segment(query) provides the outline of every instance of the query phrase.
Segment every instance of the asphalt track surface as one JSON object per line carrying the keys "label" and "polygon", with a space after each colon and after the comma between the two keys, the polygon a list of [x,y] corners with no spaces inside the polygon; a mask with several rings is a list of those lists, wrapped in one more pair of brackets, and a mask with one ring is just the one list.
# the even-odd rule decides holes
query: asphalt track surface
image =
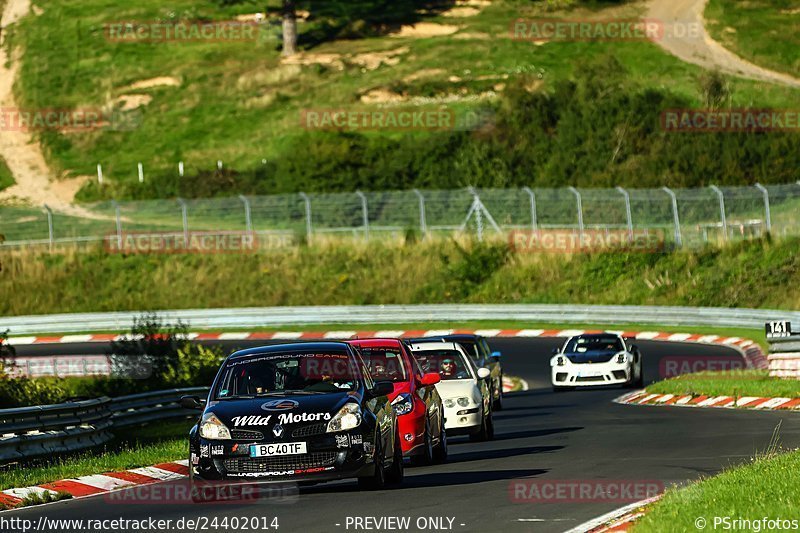
{"label": "asphalt track surface", "polygon": [[[399,531],[564,531],[628,503],[599,496],[583,502],[560,496],[548,501],[515,501],[509,486],[516,480],[563,482],[632,481],[642,484],[654,481],[663,485],[682,484],[744,461],[767,447],[774,429],[782,420],[781,443],[792,448],[800,444],[800,419],[793,413],[618,405],[611,402],[625,390],[609,389],[552,393],[549,382],[549,355],[562,339],[491,339],[492,348],[502,350],[505,372],[526,379],[531,390],[507,395],[504,410],[495,414],[496,437],[492,442],[473,443],[463,438],[451,439],[449,462],[439,466],[406,468],[406,478],[402,487],[370,493],[360,492],[352,481],[300,488],[295,501],[285,502],[178,504],[115,504],[99,496],[2,513],[1,518],[18,517],[38,521],[40,517],[67,519],[155,518],[160,519],[278,516],[281,532],[392,531],[397,529],[348,527],[347,517],[411,517],[410,527]],[[646,382],[659,379],[662,357],[712,358],[738,356],[738,352],[721,346],[640,341]],[[102,353],[108,346],[88,344],[84,345],[35,345],[19,348],[20,355],[41,355]],[[454,517],[452,528],[418,528],[415,521],[421,517]],[[253,342],[233,341],[221,343],[228,349],[258,344]],[[231,527],[207,531],[235,531]],[[67,530],[50,527],[53,533]]]}

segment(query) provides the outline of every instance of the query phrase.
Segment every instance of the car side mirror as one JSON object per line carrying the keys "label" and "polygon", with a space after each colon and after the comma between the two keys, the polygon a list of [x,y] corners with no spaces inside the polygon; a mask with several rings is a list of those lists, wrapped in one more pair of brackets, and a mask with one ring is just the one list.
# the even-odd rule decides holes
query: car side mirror
{"label": "car side mirror", "polygon": [[629,350],[629,351],[634,352],[638,351],[638,346],[634,344],[632,344],[628,346]]}
{"label": "car side mirror", "polygon": [[376,398],[389,395],[394,391],[394,386],[392,382],[388,381],[381,381],[375,383],[371,390],[370,388],[369,394],[371,397]]}
{"label": "car side mirror", "polygon": [[491,353],[491,359],[495,362],[499,362],[500,359],[502,355],[503,354],[499,351],[495,351]]}
{"label": "car side mirror", "polygon": [[179,401],[180,406],[186,409],[194,409],[199,410],[203,409],[205,405],[205,401],[198,396],[194,395],[187,396],[182,396]]}
{"label": "car side mirror", "polygon": [[486,379],[491,376],[491,372],[488,368],[482,367],[478,369],[477,374],[478,378],[481,379]]}
{"label": "car side mirror", "polygon": [[419,385],[423,387],[431,386],[435,385],[441,381],[441,376],[437,373],[427,373],[422,375],[419,381]]}

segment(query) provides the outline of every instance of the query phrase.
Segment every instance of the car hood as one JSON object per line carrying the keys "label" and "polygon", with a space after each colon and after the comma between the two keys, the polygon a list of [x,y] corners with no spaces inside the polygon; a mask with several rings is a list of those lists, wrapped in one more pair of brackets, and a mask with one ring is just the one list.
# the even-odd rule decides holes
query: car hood
{"label": "car hood", "polygon": [[439,394],[443,399],[448,398],[452,398],[460,396],[467,396],[472,397],[472,393],[475,387],[475,382],[470,379],[464,379],[460,380],[453,380],[441,381],[435,385],[436,388]]}
{"label": "car hood", "polygon": [[576,353],[569,353],[563,354],[573,363],[581,364],[586,363],[603,363],[608,362],[619,352],[615,351],[588,351],[590,352]]}
{"label": "car hood", "polygon": [[261,429],[278,424],[318,423],[329,421],[347,401],[360,400],[360,394],[356,392],[337,392],[333,393],[306,395],[269,396],[252,399],[234,399],[211,402],[205,412],[215,414],[229,429],[240,428]]}

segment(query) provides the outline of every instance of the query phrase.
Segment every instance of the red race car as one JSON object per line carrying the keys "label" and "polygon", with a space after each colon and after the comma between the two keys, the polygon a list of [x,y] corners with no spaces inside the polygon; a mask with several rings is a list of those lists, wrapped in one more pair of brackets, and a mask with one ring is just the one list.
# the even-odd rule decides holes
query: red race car
{"label": "red race car", "polygon": [[389,399],[397,415],[404,457],[409,457],[414,464],[431,464],[435,462],[444,462],[447,457],[447,441],[442,401],[434,385],[440,381],[439,373],[424,373],[416,362],[406,344],[398,339],[366,339],[348,341],[359,350],[375,381],[391,381],[395,388]]}

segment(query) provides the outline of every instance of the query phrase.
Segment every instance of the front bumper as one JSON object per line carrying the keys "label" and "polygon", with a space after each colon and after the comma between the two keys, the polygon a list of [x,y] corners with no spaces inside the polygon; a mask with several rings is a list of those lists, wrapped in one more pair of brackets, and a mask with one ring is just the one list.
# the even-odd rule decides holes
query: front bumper
{"label": "front bumper", "polygon": [[551,381],[554,386],[573,387],[583,387],[619,385],[630,382],[633,370],[630,363],[618,363],[608,362],[606,363],[571,363],[560,366],[551,366]]}
{"label": "front bumper", "polygon": [[478,432],[482,424],[482,415],[480,407],[470,406],[466,407],[457,406],[450,408],[444,408],[445,418],[445,428],[448,435],[454,435]]}
{"label": "front bumper", "polygon": [[[195,475],[207,479],[255,479],[279,481],[293,480],[317,482],[366,476],[374,474],[374,436],[354,431],[334,434],[323,434],[301,438],[288,436],[281,440],[243,441],[226,440],[222,441],[198,438],[191,443],[190,465]],[[250,445],[275,442],[306,442],[307,453],[303,454],[257,457],[250,457]]]}

